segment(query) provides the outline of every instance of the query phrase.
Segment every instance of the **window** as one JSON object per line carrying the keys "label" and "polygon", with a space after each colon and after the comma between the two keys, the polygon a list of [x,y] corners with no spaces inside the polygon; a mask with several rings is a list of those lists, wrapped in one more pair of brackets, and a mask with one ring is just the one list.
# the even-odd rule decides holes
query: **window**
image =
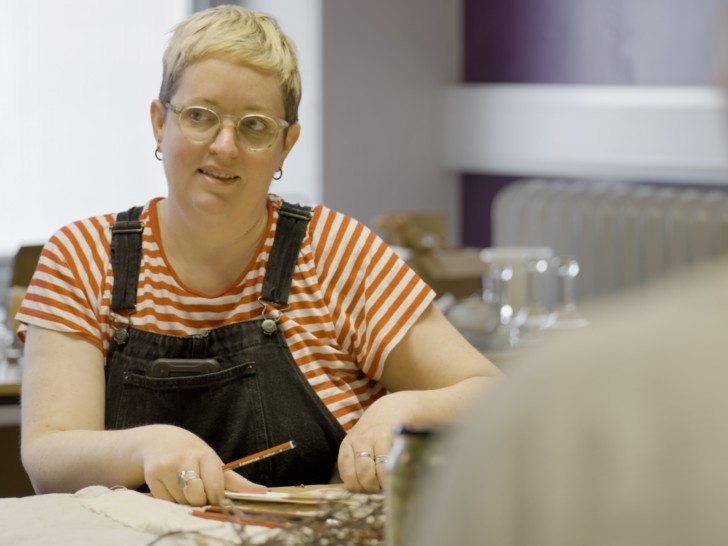
{"label": "window", "polygon": [[125,209],[167,192],[163,171],[153,155],[155,144],[149,116],[149,104],[157,95],[161,79],[161,58],[169,30],[191,10],[188,0],[126,0],[122,2],[99,2],[95,0],[37,0],[32,2],[2,2],[0,9],[0,114],[4,121],[0,136],[3,173],[0,179],[0,255],[14,254],[20,244],[43,242],[59,227],[78,218]]}

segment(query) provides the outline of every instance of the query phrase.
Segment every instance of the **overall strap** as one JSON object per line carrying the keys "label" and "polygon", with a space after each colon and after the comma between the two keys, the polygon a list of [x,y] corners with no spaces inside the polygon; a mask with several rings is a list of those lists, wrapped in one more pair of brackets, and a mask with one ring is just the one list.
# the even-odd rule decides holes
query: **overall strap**
{"label": "overall strap", "polygon": [[114,281],[111,306],[112,311],[127,314],[135,310],[138,277],[142,253],[142,235],[145,223],[138,219],[144,207],[133,207],[117,215],[116,221],[111,227],[112,236],[111,241],[111,262]]}
{"label": "overall strap", "polygon": [[311,208],[304,206],[283,202],[279,209],[279,216],[274,240],[269,257],[263,285],[261,298],[262,302],[274,304],[286,307],[296,262],[306,231],[308,223],[312,216]]}

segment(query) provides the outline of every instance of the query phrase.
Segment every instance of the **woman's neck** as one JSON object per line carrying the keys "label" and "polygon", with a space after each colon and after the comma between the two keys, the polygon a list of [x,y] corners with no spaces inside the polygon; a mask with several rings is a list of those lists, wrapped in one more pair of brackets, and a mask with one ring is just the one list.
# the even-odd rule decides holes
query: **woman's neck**
{"label": "woman's neck", "polygon": [[157,208],[160,236],[167,261],[183,284],[190,289],[210,295],[220,293],[232,284],[247,267],[254,257],[266,230],[268,219],[267,208],[263,208],[258,215],[238,215],[234,219],[221,215],[197,215],[191,218],[174,209],[170,201],[166,199],[159,202]]}

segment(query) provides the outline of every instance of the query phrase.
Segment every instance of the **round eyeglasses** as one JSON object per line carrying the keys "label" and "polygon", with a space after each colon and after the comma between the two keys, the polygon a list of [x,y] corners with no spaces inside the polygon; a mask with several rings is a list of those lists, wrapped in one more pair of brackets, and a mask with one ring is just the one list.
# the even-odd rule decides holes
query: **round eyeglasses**
{"label": "round eyeglasses", "polygon": [[221,114],[212,109],[201,106],[191,106],[181,107],[175,106],[170,103],[163,104],[177,115],[179,126],[183,135],[191,141],[200,143],[212,141],[218,135],[224,118],[230,118],[235,124],[237,141],[247,149],[254,152],[263,151],[271,147],[275,141],[281,129],[289,127],[291,123],[260,113],[251,113],[239,117]]}

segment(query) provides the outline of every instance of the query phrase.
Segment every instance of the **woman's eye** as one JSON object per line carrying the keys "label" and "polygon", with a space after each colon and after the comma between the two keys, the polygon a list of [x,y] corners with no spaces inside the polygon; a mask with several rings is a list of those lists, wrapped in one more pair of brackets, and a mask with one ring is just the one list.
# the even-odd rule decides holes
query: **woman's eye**
{"label": "woman's eye", "polygon": [[213,113],[205,109],[199,108],[190,108],[186,111],[185,115],[189,121],[196,123],[208,123],[214,120],[215,117]]}
{"label": "woman's eye", "polygon": [[270,130],[270,123],[264,118],[256,116],[248,116],[242,120],[242,124],[245,130],[256,133],[266,132],[266,131]]}

